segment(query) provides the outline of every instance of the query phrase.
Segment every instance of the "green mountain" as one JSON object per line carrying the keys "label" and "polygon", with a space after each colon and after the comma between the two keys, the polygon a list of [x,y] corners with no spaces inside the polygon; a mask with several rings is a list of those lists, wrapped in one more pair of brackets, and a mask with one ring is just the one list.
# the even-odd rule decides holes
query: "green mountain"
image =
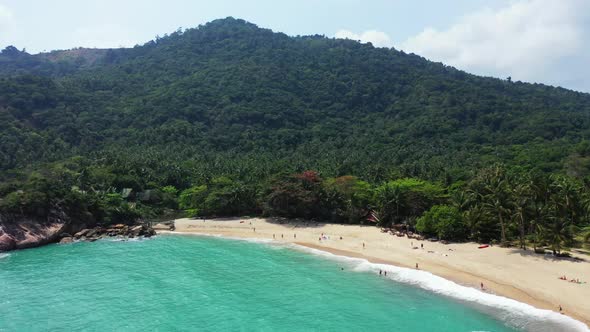
{"label": "green mountain", "polygon": [[131,49],[94,50],[82,49],[30,55],[9,46],[0,54],[0,169],[7,170],[77,155],[95,156],[101,154],[129,158],[146,152],[177,161],[208,159],[258,159],[271,164],[277,161],[298,168],[317,168],[334,175],[352,173],[372,178],[390,172],[434,178],[441,178],[496,161],[549,171],[561,171],[574,150],[574,146],[590,133],[590,95],[553,87],[476,76],[411,54],[352,41],[315,36],[289,37],[238,19],[226,18],[187,31],[179,31]]}
{"label": "green mountain", "polygon": [[[515,241],[549,246],[556,253],[590,235],[590,142],[590,95],[554,87],[476,76],[415,55],[352,41],[315,36],[289,37],[238,19],[227,18],[165,36],[130,49],[76,49],[32,55],[9,46],[0,53],[0,251],[57,240],[66,229],[69,233],[93,225],[131,222],[139,218],[153,218],[182,210],[187,214],[208,216],[260,214],[354,223],[372,221],[384,226],[403,223],[425,235],[454,240]],[[31,233],[30,225],[49,224]]]}

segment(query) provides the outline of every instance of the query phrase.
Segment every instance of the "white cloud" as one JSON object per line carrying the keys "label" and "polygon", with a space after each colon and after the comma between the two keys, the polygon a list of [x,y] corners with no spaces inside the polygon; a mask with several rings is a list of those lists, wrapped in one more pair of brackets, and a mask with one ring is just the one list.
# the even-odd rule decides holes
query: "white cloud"
{"label": "white cloud", "polygon": [[7,46],[13,42],[10,38],[12,37],[15,31],[15,24],[14,15],[10,9],[0,4],[0,48]]}
{"label": "white cloud", "polygon": [[[506,77],[511,76],[516,79],[557,84],[568,82],[569,87],[586,90],[590,90],[590,84],[584,82],[590,70],[583,62],[588,62],[590,54],[589,42],[590,0],[519,0],[506,7],[497,10],[485,9],[475,12],[463,17],[455,24],[444,30],[426,28],[418,35],[411,37],[401,44],[401,49],[421,55],[435,61],[440,61],[474,73]],[[582,62],[578,68],[572,68],[576,62]],[[581,73],[583,67],[585,72]]]}
{"label": "white cloud", "polygon": [[391,47],[391,38],[385,33],[380,31],[374,30],[368,30],[363,32],[359,34],[352,32],[348,30],[339,30],[335,35],[336,38],[356,40],[365,43],[369,42],[378,47]]}

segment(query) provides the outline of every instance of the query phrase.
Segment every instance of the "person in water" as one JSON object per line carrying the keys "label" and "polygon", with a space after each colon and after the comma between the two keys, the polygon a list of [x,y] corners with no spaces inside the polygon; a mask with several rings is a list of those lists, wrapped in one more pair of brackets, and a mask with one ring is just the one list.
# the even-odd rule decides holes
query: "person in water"
{"label": "person in water", "polygon": [[382,270],[380,270],[379,273],[379,275],[382,275]]}
{"label": "person in water", "polygon": [[387,276],[387,271],[384,271],[384,275]]}

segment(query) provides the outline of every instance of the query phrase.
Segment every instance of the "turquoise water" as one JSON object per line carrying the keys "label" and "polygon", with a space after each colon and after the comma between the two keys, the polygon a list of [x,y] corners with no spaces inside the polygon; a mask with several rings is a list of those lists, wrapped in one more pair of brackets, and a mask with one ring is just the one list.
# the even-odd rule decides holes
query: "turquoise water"
{"label": "turquoise water", "polygon": [[327,259],[290,248],[266,244],[206,237],[169,235],[147,240],[128,242],[102,241],[64,245],[52,245],[35,249],[13,252],[0,260],[0,331],[231,331],[466,331],[515,331],[496,319],[462,302],[382,277],[372,271],[360,272],[351,264]]}

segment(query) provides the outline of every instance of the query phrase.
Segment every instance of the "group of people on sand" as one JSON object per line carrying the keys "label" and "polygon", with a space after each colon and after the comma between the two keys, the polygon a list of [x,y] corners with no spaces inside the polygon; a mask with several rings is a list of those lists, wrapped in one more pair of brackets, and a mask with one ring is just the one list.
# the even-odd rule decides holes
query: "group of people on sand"
{"label": "group of people on sand", "polygon": [[568,281],[574,283],[580,284],[584,284],[587,282],[581,282],[578,278],[574,279],[575,278],[570,279],[566,279],[568,278],[564,275],[558,278],[561,280]]}
{"label": "group of people on sand", "polygon": [[[330,238],[330,236],[326,235],[323,233],[322,232],[319,238],[319,241],[325,240],[329,240]],[[341,240],[343,239],[341,235],[339,238]],[[364,244],[363,242],[363,246],[364,248]]]}
{"label": "group of people on sand", "polygon": [[[273,239],[276,239],[276,235],[274,233],[273,235]],[[295,239],[296,239],[296,235],[294,232],[293,237]],[[281,238],[284,238],[284,234],[281,234]]]}

